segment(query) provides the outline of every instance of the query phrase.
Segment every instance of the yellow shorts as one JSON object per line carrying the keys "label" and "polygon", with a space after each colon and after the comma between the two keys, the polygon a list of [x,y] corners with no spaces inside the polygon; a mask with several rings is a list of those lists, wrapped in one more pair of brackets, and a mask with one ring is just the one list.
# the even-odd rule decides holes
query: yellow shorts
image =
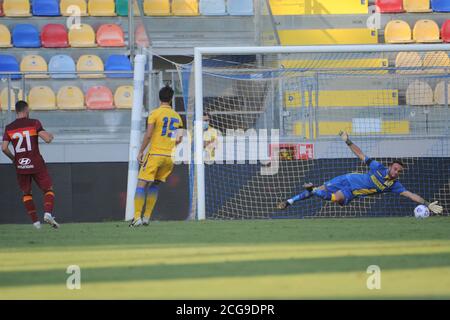
{"label": "yellow shorts", "polygon": [[172,157],[170,156],[151,155],[147,155],[143,165],[140,169],[138,177],[139,180],[150,181],[160,181],[165,182],[167,178],[171,173],[173,169],[173,164]]}

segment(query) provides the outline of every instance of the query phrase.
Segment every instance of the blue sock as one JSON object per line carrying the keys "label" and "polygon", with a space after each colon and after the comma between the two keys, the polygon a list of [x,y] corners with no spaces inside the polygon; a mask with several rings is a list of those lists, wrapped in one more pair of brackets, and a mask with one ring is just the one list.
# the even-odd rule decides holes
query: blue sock
{"label": "blue sock", "polygon": [[295,202],[307,199],[311,197],[313,195],[307,190],[306,190],[301,193],[288,200],[289,203],[292,204]]}
{"label": "blue sock", "polygon": [[312,194],[321,198],[324,200],[331,200],[332,198],[332,193],[326,190],[316,189],[314,190],[313,190]]}

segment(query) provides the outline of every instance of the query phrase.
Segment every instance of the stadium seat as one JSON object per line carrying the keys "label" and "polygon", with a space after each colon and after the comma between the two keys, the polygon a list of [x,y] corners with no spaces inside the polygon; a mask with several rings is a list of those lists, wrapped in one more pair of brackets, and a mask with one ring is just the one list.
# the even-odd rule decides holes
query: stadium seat
{"label": "stadium seat", "polygon": [[423,60],[423,66],[426,68],[430,68],[425,70],[428,73],[446,73],[446,70],[450,70],[450,59],[447,53],[447,52],[442,51],[439,51],[435,52],[427,52],[424,57]]}
{"label": "stadium seat", "polygon": [[116,89],[114,96],[114,105],[119,109],[131,109],[133,105],[133,86],[121,86]]}
{"label": "stadium seat", "polygon": [[0,17],[3,17],[4,16],[3,5],[3,0],[0,0]]}
{"label": "stadium seat", "polygon": [[73,47],[96,47],[95,38],[95,33],[93,29],[90,25],[86,24],[80,24],[78,29],[74,24],[69,31],[68,37],[70,46]]}
{"label": "stadium seat", "polygon": [[407,105],[412,106],[425,106],[432,105],[435,103],[433,102],[434,96],[433,91],[429,84],[422,81],[416,80],[411,83],[408,87],[406,91],[406,101]]}
{"label": "stadium seat", "polygon": [[[116,14],[119,16],[128,16],[128,0],[115,0]],[[133,1],[134,5],[133,9],[134,11],[134,16],[139,16],[140,14],[140,9],[136,0]]]}
{"label": "stadium seat", "polygon": [[56,55],[51,58],[49,62],[49,71],[51,78],[57,79],[72,78],[70,79],[76,78],[76,68],[74,60],[70,56],[66,55]]}
{"label": "stadium seat", "polygon": [[386,24],[384,32],[385,42],[388,43],[409,43],[413,42],[412,37],[412,32],[410,27],[408,23],[404,21],[400,20],[392,20]]}
{"label": "stadium seat", "polygon": [[377,12],[384,13],[400,13],[404,12],[403,4],[403,0],[376,0],[375,4],[376,6]]}
{"label": "stadium seat", "polygon": [[7,110],[8,110],[8,105],[10,105],[12,111],[16,110],[15,109],[15,103],[19,100],[23,100],[23,93],[22,89],[16,88],[11,88],[8,96],[8,88],[4,88],[1,92],[0,97],[0,109]]}
{"label": "stadium seat", "polygon": [[395,67],[398,68],[397,73],[402,74],[410,74],[421,73],[422,71],[423,63],[422,59],[419,54],[420,53],[414,52],[401,52],[397,54],[395,63]]}
{"label": "stadium seat", "polygon": [[114,0],[89,0],[88,5],[88,11],[90,16],[116,16],[115,9],[115,4]]}
{"label": "stadium seat", "polygon": [[33,0],[32,3],[32,12],[33,16],[60,16],[60,9],[59,4],[57,0]]}
{"label": "stadium seat", "polygon": [[23,48],[40,48],[41,46],[39,32],[36,27],[30,24],[17,24],[14,28],[12,34],[12,39],[14,47]]}
{"label": "stadium seat", "polygon": [[[342,1],[330,0],[317,0],[313,1],[309,0],[270,0],[269,3],[273,15],[314,15],[349,14],[368,14],[368,1],[354,0],[346,0]],[[243,4],[246,15],[252,15],[253,11],[251,1],[246,0]],[[233,1],[228,0],[231,6],[235,7],[239,6],[239,0]]]}
{"label": "stadium seat", "polygon": [[5,25],[1,24],[0,25],[0,48],[7,48],[12,47],[11,40],[11,35],[9,30]]}
{"label": "stadium seat", "polygon": [[439,27],[435,21],[431,20],[424,19],[416,22],[413,31],[413,40],[420,43],[430,43],[443,42],[440,38],[440,31]]}
{"label": "stadium seat", "polygon": [[180,16],[195,16],[199,15],[199,10],[198,1],[196,0],[172,0],[172,11],[173,15]]}
{"label": "stadium seat", "polygon": [[80,110],[85,109],[84,102],[84,95],[82,91],[78,87],[74,86],[65,86],[60,88],[57,94],[56,101],[58,109],[65,110]]}
{"label": "stadium seat", "polygon": [[147,16],[167,16],[171,15],[170,1],[168,0],[144,0],[143,7],[144,5],[144,14]]}
{"label": "stadium seat", "polygon": [[450,1],[448,0],[431,0],[431,6],[433,11],[436,12],[450,12]]}
{"label": "stadium seat", "polygon": [[47,63],[44,58],[38,55],[28,55],[23,58],[21,62],[20,67],[21,72],[40,72],[40,74],[27,74],[26,73],[25,78],[48,78],[48,67]]}
{"label": "stadium seat", "polygon": [[100,47],[121,47],[125,46],[124,37],[124,33],[122,29],[119,25],[111,24],[104,24],[99,27],[97,31],[96,36],[97,42]]}
{"label": "stadium seat", "polygon": [[41,33],[41,39],[42,47],[47,48],[65,48],[69,47],[68,38],[68,34],[66,28],[63,24],[47,24],[42,28]]}
{"label": "stadium seat", "polygon": [[28,97],[28,102],[30,109],[34,111],[47,110],[56,110],[56,99],[55,94],[51,88],[47,86],[37,86],[32,88],[29,92]]}
{"label": "stadium seat", "polygon": [[139,23],[135,29],[135,42],[138,47],[141,48],[149,47],[150,45],[150,41],[148,37],[145,29],[143,23]]}
{"label": "stadium seat", "polygon": [[[133,69],[130,61],[128,57],[124,55],[112,55],[108,57],[108,58],[105,65],[105,71],[133,71]],[[132,73],[107,73],[106,76],[110,78],[130,78],[133,76]]]}
{"label": "stadium seat", "polygon": [[87,5],[86,0],[61,0],[60,3],[60,11],[63,16],[70,16],[75,14],[81,16],[87,16]]}
{"label": "stadium seat", "polygon": [[436,86],[434,94],[434,100],[435,104],[440,105],[450,105],[450,81],[447,81],[447,93],[446,95],[445,88],[445,81],[440,81]]}
{"label": "stadium seat", "polygon": [[89,88],[87,92],[85,97],[87,109],[96,110],[109,110],[114,109],[113,100],[113,95],[111,91],[108,87],[104,86],[94,86]]}
{"label": "stadium seat", "polygon": [[[18,73],[20,72],[19,64],[15,56],[11,55],[0,54],[0,73],[9,72],[16,72],[10,75],[11,80],[12,79],[20,79],[21,77],[22,76]],[[9,77],[5,74],[0,74],[0,79],[4,79]]]}
{"label": "stadium seat", "polygon": [[[77,75],[81,78],[103,78],[104,76],[104,66],[103,62],[100,57],[99,57],[95,55],[83,55],[78,59],[77,64],[77,72],[91,72],[87,74],[84,74],[80,73]],[[100,72],[102,73],[92,73],[92,72]]]}
{"label": "stadium seat", "polygon": [[253,0],[227,0],[227,10],[228,14],[232,15],[243,16],[249,16],[253,15]]}
{"label": "stadium seat", "polygon": [[367,28],[352,28],[350,29],[309,29],[287,30],[280,30],[279,33],[280,40],[282,45],[324,45],[331,44],[329,45],[338,44],[374,44],[378,43],[378,34],[377,30],[371,30]]}
{"label": "stadium seat", "polygon": [[211,15],[225,15],[226,13],[226,7],[225,0],[200,0],[200,9],[199,9],[201,14],[206,16]]}
{"label": "stadium seat", "polygon": [[3,3],[3,9],[5,16],[12,17],[27,17],[31,16],[30,9],[31,9],[29,0],[4,0]]}
{"label": "stadium seat", "polygon": [[444,22],[441,29],[441,37],[444,42],[449,43],[450,43],[450,19]]}
{"label": "stadium seat", "polygon": [[403,0],[403,5],[406,12],[415,13],[424,13],[431,12],[430,5],[430,0]]}

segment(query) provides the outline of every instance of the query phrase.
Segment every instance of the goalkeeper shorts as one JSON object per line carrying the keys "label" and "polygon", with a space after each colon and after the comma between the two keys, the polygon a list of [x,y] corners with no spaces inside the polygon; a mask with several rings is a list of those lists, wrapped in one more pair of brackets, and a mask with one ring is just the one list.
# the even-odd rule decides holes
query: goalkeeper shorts
{"label": "goalkeeper shorts", "polygon": [[346,175],[342,175],[334,178],[333,179],[328,181],[324,184],[327,190],[332,193],[337,193],[335,192],[341,191],[344,195],[345,198],[344,201],[339,203],[341,205],[346,205],[350,203],[355,197],[352,192],[352,191],[350,183],[347,178]]}

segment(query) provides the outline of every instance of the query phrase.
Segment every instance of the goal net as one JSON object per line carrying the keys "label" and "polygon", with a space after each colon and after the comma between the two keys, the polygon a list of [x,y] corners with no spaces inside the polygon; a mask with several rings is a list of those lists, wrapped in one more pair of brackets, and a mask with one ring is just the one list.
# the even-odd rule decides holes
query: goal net
{"label": "goal net", "polygon": [[[446,215],[450,206],[449,93],[450,45],[419,45],[399,46],[385,46],[224,48],[197,48],[195,67],[183,69],[183,91],[187,114],[187,129],[197,143],[191,158],[191,217],[214,219],[248,219],[271,218],[392,216],[412,215],[415,204],[406,198],[389,193],[358,198],[345,207],[313,198],[297,203],[283,212],[275,209],[278,202],[300,193],[305,181],[320,185],[336,176],[352,172],[364,173],[368,171],[366,165],[356,158],[338,135],[339,130],[345,130],[366,155],[379,161],[386,166],[395,158],[405,162],[405,170],[399,180],[407,189],[429,200],[437,200],[444,206]],[[209,115],[209,129],[202,128],[203,111]]]}

